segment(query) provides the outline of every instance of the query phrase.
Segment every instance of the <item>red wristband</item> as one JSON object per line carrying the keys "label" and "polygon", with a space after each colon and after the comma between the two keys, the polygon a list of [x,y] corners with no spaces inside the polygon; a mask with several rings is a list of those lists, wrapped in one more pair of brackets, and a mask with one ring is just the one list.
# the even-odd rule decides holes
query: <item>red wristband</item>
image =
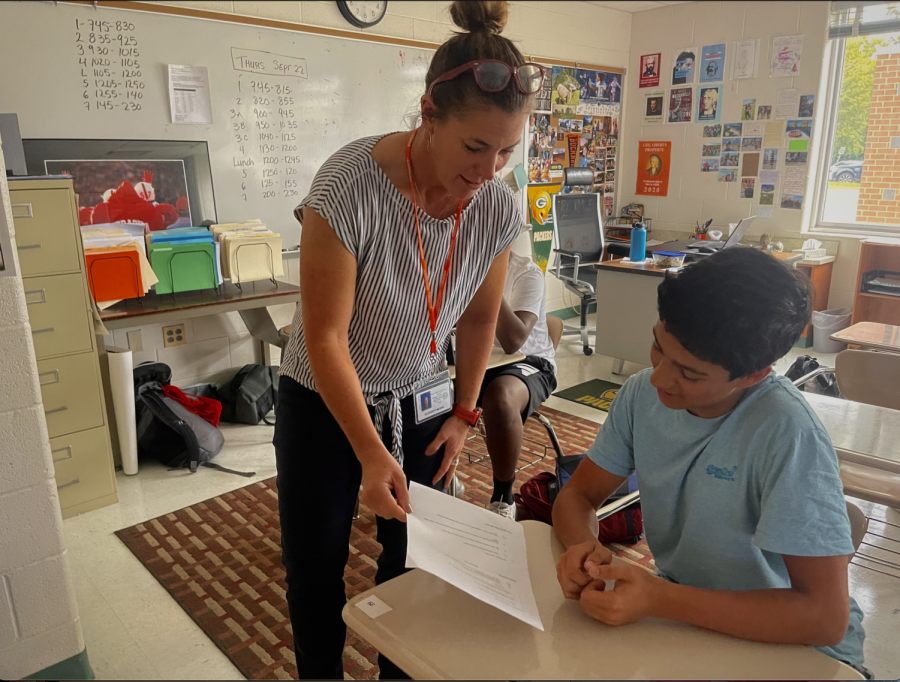
{"label": "red wristband", "polygon": [[477,408],[473,411],[467,410],[454,402],[452,414],[465,422],[471,426],[476,426],[482,413],[482,408]]}

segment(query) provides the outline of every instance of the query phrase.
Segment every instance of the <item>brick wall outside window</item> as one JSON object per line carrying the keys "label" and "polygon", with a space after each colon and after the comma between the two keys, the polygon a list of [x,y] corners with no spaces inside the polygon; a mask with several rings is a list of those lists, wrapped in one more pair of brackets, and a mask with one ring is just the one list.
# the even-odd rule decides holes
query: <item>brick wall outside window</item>
{"label": "brick wall outside window", "polygon": [[888,197],[893,193],[893,198],[885,197],[885,190],[900,190],[900,148],[890,146],[892,138],[900,138],[900,95],[897,90],[900,85],[900,52],[892,54],[882,54],[877,57],[864,160],[857,214],[857,221],[884,224],[900,224],[900,192],[888,193]]}

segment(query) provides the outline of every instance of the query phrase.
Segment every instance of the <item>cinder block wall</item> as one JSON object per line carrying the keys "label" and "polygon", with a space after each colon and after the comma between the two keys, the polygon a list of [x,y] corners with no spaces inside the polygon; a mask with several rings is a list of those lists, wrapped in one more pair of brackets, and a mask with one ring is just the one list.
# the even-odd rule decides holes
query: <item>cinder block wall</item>
{"label": "cinder block wall", "polygon": [[[22,282],[20,276],[0,276],[0,460],[0,679],[19,679],[83,652],[84,644],[75,601],[68,574],[59,505]],[[0,230],[8,225],[12,239],[12,254],[3,253],[4,263],[13,263],[18,271],[9,194],[0,140]]]}

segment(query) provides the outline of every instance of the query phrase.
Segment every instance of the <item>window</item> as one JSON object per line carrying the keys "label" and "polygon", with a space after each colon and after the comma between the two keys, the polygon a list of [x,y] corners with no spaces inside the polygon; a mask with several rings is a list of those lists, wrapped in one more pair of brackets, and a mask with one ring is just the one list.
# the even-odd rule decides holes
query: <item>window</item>
{"label": "window", "polygon": [[829,28],[831,54],[826,117],[818,179],[816,229],[845,232],[855,231],[868,234],[900,233],[900,3],[832,2],[832,21]]}

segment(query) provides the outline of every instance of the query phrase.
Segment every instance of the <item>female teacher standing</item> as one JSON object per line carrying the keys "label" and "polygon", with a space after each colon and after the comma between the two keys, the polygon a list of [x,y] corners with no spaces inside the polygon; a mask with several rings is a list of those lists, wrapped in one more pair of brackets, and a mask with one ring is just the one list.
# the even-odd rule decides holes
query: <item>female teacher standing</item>
{"label": "female teacher standing", "polygon": [[[519,141],[544,69],[526,62],[513,43],[499,35],[506,21],[506,2],[454,2],[449,12],[463,31],[442,45],[432,58],[421,103],[422,126],[411,133],[395,133],[356,140],[337,152],[318,171],[309,194],[295,212],[303,225],[301,244],[301,302],[282,364],[275,439],[283,553],[299,678],[341,678],[346,628],[340,615],[346,601],[343,577],[356,498],[362,485],[362,502],[377,515],[377,539],[383,548],[375,580],[378,584],[404,573],[409,480],[442,489],[451,481],[468,428],[477,420],[476,402],[493,340],[510,248],[523,222],[512,193],[494,174],[505,166]],[[444,362],[449,330],[457,328],[457,382],[454,396]],[[399,669],[381,656],[381,679],[403,677]]]}

